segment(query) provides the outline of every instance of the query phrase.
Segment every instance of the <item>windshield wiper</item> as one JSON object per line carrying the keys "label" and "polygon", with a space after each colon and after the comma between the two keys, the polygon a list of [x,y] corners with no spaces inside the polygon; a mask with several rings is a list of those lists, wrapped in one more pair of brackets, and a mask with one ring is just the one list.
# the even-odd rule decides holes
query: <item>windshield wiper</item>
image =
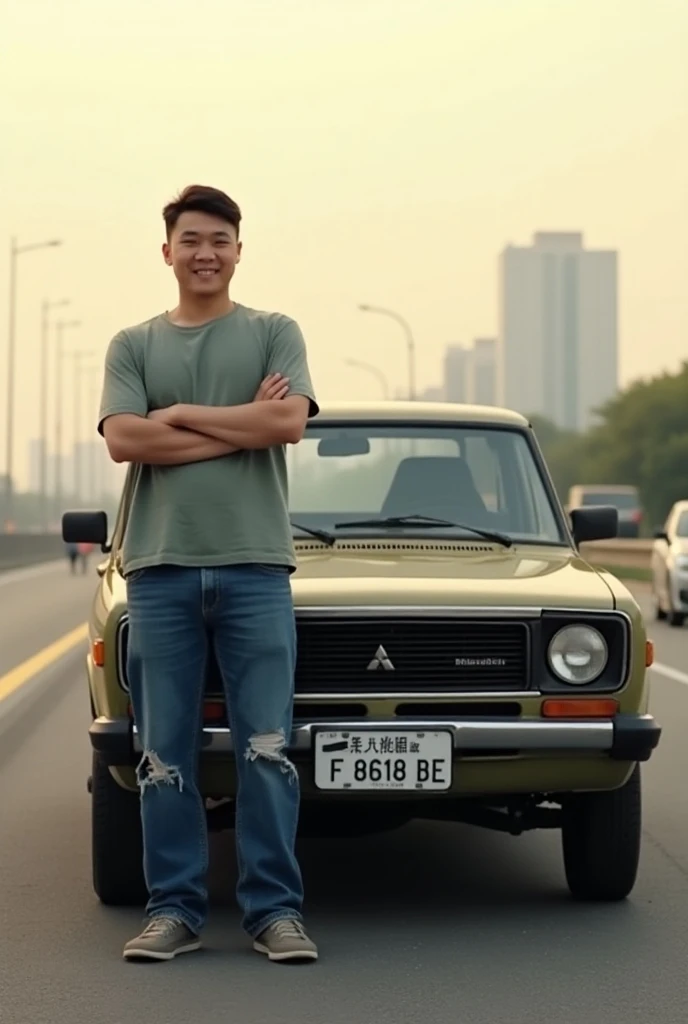
{"label": "windshield wiper", "polygon": [[336,529],[363,527],[392,527],[415,526],[431,528],[448,527],[463,529],[508,547],[512,546],[513,542],[511,538],[501,533],[480,528],[467,524],[421,515],[392,516],[379,519],[367,519],[344,522],[334,524]]}
{"label": "windshield wiper", "polygon": [[304,532],[321,540],[330,546],[333,546],[336,542],[334,535],[326,531],[302,525],[293,521],[290,521],[292,527],[303,532]]}

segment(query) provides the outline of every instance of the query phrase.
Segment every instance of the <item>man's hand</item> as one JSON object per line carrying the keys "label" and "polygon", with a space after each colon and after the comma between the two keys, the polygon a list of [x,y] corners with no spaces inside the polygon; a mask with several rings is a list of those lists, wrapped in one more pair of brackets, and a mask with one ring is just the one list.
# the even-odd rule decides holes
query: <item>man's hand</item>
{"label": "man's hand", "polygon": [[253,401],[266,401],[283,399],[286,395],[289,389],[289,378],[284,378],[279,372],[268,376],[263,380]]}
{"label": "man's hand", "polygon": [[148,419],[153,420],[160,423],[164,423],[170,426],[175,426],[174,420],[175,416],[175,412],[178,408],[178,405],[173,405],[166,408],[158,409],[150,411],[147,415]]}
{"label": "man's hand", "polygon": [[[289,388],[289,378],[285,378],[279,372],[268,376],[263,380],[252,402],[281,400],[287,395]],[[168,407],[149,411],[147,418],[171,426],[182,426],[180,419],[180,413],[183,407],[181,403],[177,403]]]}

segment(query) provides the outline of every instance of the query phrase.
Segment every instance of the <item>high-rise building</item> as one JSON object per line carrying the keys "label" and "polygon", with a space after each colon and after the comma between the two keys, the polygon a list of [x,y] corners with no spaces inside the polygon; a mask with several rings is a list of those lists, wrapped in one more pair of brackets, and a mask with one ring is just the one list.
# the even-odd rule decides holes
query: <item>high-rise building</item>
{"label": "high-rise building", "polygon": [[446,348],[444,362],[444,392],[446,401],[454,403],[464,403],[468,401],[469,374],[471,353],[461,345],[453,344]]}
{"label": "high-rise building", "polygon": [[29,492],[39,493],[41,489],[41,469],[42,455],[44,442],[40,439],[31,439],[29,442],[29,465],[28,488]]}
{"label": "high-rise building", "polygon": [[421,401],[432,402],[443,402],[443,390],[441,387],[433,386],[429,386],[420,393],[419,398]]}
{"label": "high-rise building", "polygon": [[530,247],[507,246],[501,257],[499,364],[498,402],[525,414],[540,414],[565,429],[585,430],[595,421],[595,411],[618,391],[617,252],[585,249],[582,234],[537,232]]}
{"label": "high-rise building", "polygon": [[479,405],[497,405],[497,340],[492,338],[478,338],[474,342],[471,354],[469,380],[469,400],[473,403]]}

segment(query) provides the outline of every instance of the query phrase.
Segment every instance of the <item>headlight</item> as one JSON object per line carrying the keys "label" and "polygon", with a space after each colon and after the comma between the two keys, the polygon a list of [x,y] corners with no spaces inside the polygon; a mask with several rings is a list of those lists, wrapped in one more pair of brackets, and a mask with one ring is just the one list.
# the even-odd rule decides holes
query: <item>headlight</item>
{"label": "headlight", "polygon": [[593,681],[603,672],[608,660],[608,649],[604,637],[593,627],[581,625],[572,625],[561,628],[551,640],[548,651],[548,661],[553,672],[563,681],[570,684],[584,685]]}
{"label": "headlight", "polygon": [[688,555],[680,555],[676,556],[674,564],[676,568],[680,571],[688,571]]}

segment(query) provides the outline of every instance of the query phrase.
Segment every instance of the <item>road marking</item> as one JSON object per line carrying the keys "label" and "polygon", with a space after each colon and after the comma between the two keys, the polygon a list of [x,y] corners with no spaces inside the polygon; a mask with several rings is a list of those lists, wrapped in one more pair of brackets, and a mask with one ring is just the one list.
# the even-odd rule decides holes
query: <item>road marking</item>
{"label": "road marking", "polygon": [[22,663],[0,678],[0,702],[8,697],[32,678],[55,662],[88,636],[88,624],[83,623]]}
{"label": "road marking", "polygon": [[688,685],[688,673],[681,671],[669,666],[659,663],[654,663],[650,668],[659,674],[685,685]]}
{"label": "road marking", "polygon": [[33,578],[55,572],[59,569],[65,571],[64,559],[57,560],[13,570],[9,570],[0,572],[0,587],[22,582],[24,580]]}

